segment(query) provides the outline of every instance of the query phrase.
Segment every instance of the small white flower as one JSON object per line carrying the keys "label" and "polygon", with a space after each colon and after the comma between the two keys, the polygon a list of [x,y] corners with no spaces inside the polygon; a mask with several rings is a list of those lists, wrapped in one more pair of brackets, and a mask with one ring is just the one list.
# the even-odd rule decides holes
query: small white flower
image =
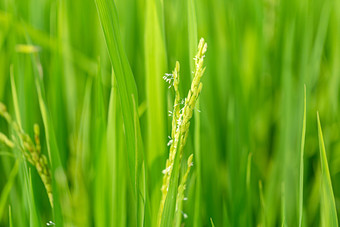
{"label": "small white flower", "polygon": [[182,212],[184,219],[187,219],[188,217],[188,215],[186,213]]}
{"label": "small white flower", "polygon": [[169,88],[172,86],[173,86],[174,80],[173,74],[170,74],[166,73],[163,77],[163,78],[169,85],[168,89]]}
{"label": "small white flower", "polygon": [[167,146],[171,146],[173,142],[172,138],[169,136],[168,135],[169,143],[168,141]]}
{"label": "small white flower", "polygon": [[54,225],[56,224],[51,221],[50,221],[45,224],[48,226],[56,226]]}
{"label": "small white flower", "polygon": [[170,166],[163,170],[162,173],[164,174],[168,174],[166,173],[170,172],[171,166],[170,164]]}

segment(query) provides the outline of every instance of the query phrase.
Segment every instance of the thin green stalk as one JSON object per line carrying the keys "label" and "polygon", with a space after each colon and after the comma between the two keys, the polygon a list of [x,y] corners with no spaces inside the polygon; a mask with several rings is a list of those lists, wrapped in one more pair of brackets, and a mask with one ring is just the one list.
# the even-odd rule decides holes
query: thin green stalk
{"label": "thin green stalk", "polygon": [[306,125],[306,86],[304,86],[304,109],[303,116],[302,135],[301,141],[300,158],[300,170],[299,189],[299,227],[303,226],[302,225],[303,213],[303,183],[304,165],[304,149],[305,143]]}

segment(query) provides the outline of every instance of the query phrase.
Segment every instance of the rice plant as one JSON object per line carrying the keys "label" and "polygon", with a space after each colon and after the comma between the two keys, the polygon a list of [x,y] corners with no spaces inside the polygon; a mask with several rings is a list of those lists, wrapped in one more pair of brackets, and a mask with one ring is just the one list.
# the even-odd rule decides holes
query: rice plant
{"label": "rice plant", "polygon": [[338,226],[340,198],[340,144],[339,123],[340,73],[340,2],[332,0],[265,0],[261,1],[211,0],[123,0],[1,0],[0,8],[0,226],[20,227],[59,226],[192,226],[196,227],[211,226]]}

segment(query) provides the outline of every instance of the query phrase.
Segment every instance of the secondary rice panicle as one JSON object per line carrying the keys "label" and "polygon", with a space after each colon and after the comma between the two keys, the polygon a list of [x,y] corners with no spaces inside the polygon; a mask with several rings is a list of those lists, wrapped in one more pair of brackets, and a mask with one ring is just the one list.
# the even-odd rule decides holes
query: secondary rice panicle
{"label": "secondary rice panicle", "polygon": [[15,121],[12,120],[12,118],[8,112],[6,106],[0,102],[0,115],[6,120],[9,125],[11,125],[16,135],[16,138],[13,134],[13,141],[8,138],[7,136],[0,132],[0,142],[4,143],[4,144],[12,149],[16,147],[21,150],[23,154],[27,161],[31,163],[36,169],[45,187],[49,200],[52,208],[53,206],[53,197],[52,190],[51,175],[46,156],[41,153],[41,148],[39,134],[40,136],[40,130],[37,124],[34,125],[34,137],[35,145],[29,135],[24,132]]}

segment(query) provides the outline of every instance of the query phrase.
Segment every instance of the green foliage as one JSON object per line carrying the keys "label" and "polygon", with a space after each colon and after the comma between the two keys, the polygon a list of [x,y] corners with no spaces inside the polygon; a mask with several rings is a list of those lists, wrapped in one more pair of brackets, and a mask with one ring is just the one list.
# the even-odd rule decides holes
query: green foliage
{"label": "green foliage", "polygon": [[[260,1],[242,0],[186,0],[57,0],[1,0],[0,5],[0,102],[6,104],[8,113],[17,124],[17,129],[0,117],[0,226],[43,226],[54,223],[58,226],[157,226],[158,213],[162,197],[163,171],[169,156],[168,136],[172,137],[173,117],[168,116],[175,102],[184,103],[179,97],[186,97],[194,76],[195,66],[193,59],[197,52],[198,37],[203,37],[208,44],[205,62],[206,70],[202,79],[203,89],[194,109],[185,147],[173,157],[174,164],[161,221],[162,226],[287,226],[338,226],[340,191],[340,105],[340,2],[331,0],[266,0]],[[39,165],[32,165],[17,146],[23,145],[15,130],[20,129],[35,142],[34,124],[40,127],[41,154],[47,157],[47,165],[52,175],[53,209],[39,172]],[[182,63],[178,91],[174,92],[161,77],[171,71],[177,60]],[[187,175],[187,159],[193,153],[193,165]],[[322,118],[323,128],[315,114],[318,110]]]}
{"label": "green foliage", "polygon": [[319,138],[320,155],[321,165],[321,173],[322,171],[321,181],[321,226],[338,226],[338,221],[336,208],[335,203],[330,175],[325,147],[322,130],[319,115],[319,113],[317,113],[318,132]]}

